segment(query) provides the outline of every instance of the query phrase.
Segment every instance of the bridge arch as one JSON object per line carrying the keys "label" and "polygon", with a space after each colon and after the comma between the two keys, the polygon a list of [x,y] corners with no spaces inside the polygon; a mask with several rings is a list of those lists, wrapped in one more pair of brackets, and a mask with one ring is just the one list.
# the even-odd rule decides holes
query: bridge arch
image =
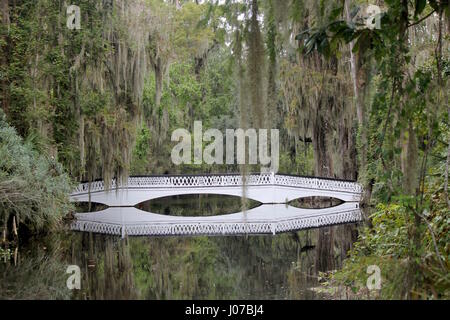
{"label": "bridge arch", "polygon": [[[76,202],[83,201],[91,201],[100,203],[110,206],[132,206],[145,201],[163,197],[188,194],[209,194],[226,195],[243,197],[244,193],[243,189],[244,181],[241,175],[205,175],[201,176],[164,176],[130,177],[126,186],[115,186],[114,182],[111,190],[106,190],[103,181],[94,182],[90,185],[80,184],[71,196],[71,200]],[[359,184],[349,181],[284,175],[264,174],[250,175],[245,177],[245,197],[265,204],[276,203],[286,203],[295,199],[313,196],[333,197],[345,201],[361,201],[362,188]]]}

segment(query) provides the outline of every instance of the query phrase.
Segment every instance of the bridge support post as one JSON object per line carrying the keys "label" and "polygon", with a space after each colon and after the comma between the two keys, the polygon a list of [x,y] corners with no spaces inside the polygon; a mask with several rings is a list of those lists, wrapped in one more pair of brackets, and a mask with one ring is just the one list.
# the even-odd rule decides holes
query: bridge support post
{"label": "bridge support post", "polygon": [[275,223],[271,223],[271,224],[270,228],[273,235],[277,234],[276,233],[276,224]]}

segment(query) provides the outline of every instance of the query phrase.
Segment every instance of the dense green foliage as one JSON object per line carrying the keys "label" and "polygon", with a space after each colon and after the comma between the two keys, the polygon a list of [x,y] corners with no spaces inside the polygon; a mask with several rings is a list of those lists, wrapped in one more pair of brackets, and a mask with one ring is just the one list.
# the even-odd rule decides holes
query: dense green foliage
{"label": "dense green foliage", "polygon": [[381,297],[385,299],[400,299],[408,297],[407,288],[411,286],[408,272],[405,272],[412,259],[416,259],[418,270],[414,280],[412,296],[426,299],[431,298],[448,299],[450,280],[447,266],[448,256],[449,233],[449,219],[446,208],[441,204],[434,208],[432,213],[426,212],[423,218],[427,224],[422,232],[420,246],[416,246],[412,241],[410,226],[414,219],[413,212],[403,202],[395,202],[388,205],[379,204],[371,217],[374,227],[362,230],[359,238],[350,254],[350,258],[345,261],[343,269],[332,276],[337,282],[358,291],[366,287],[367,271],[367,266],[376,265],[380,267],[382,279]]}
{"label": "dense green foliage", "polygon": [[[394,0],[376,1],[381,9],[378,28],[369,27],[364,18],[367,0],[254,0],[215,2],[146,0],[72,1],[82,9],[81,30],[69,30],[66,26],[66,2],[47,0],[3,1],[0,10],[0,98],[4,115],[0,120],[0,218],[6,224],[12,217],[34,229],[56,224],[70,209],[66,199],[71,186],[65,172],[75,181],[102,178],[108,182],[113,178],[124,179],[130,174],[254,171],[260,167],[229,165],[175,165],[168,161],[174,142],[170,141],[171,132],[179,127],[192,131],[194,121],[202,120],[204,128],[280,128],[280,172],[358,180],[365,188],[364,204],[367,225],[360,229],[358,241],[354,243],[355,226],[338,229],[324,228],[313,232],[317,245],[314,266],[316,272],[340,269],[345,252],[331,260],[337,243],[343,251],[351,249],[341,271],[334,273],[330,283],[360,289],[365,286],[367,265],[376,264],[382,270],[383,284],[378,296],[385,298],[448,298],[449,278],[449,224],[450,108],[448,104],[450,63],[449,39],[450,13],[448,0]],[[174,240],[173,248],[187,253],[176,261],[160,257],[165,264],[188,264],[192,274],[180,270],[174,277],[176,283],[193,282],[192,292],[174,291],[172,297],[197,296],[194,273],[203,273],[208,280],[219,250],[213,242],[198,239],[188,248]],[[150,297],[161,297],[165,274],[163,269],[159,280],[144,273],[147,253],[141,251],[143,257],[137,263],[137,283],[153,287]],[[201,265],[189,264],[189,255],[200,255]],[[217,285],[229,285],[228,275],[223,275]]]}
{"label": "dense green foliage", "polygon": [[[343,284],[359,283],[356,287],[365,286],[367,265],[374,264],[381,268],[385,282],[381,291],[381,298],[448,298],[449,278],[449,204],[448,200],[449,126],[450,110],[448,104],[449,49],[444,24],[446,19],[448,30],[449,9],[448,2],[416,1],[413,7],[406,1],[387,1],[379,29],[372,29],[342,20],[334,20],[344,7],[338,7],[333,11],[327,24],[299,34],[299,40],[306,36],[304,52],[308,55],[316,50],[329,59],[343,50],[339,43],[352,44],[352,51],[358,58],[356,69],[365,76],[364,83],[358,83],[360,94],[366,97],[361,102],[368,116],[360,121],[360,148],[367,148],[367,162],[360,162],[361,181],[374,192],[369,200],[376,207],[370,217],[372,226],[361,230],[360,237],[343,269],[334,276]],[[437,20],[437,36],[430,41],[430,24],[423,25],[419,23],[434,13]]]}
{"label": "dense green foliage", "polygon": [[15,216],[17,225],[21,223],[36,231],[50,228],[60,221],[61,217],[68,212],[71,206],[67,197],[73,187],[68,176],[64,171],[62,165],[54,159],[47,156],[38,150],[31,140],[25,141],[16,133],[15,129],[6,123],[3,113],[0,109],[0,165],[0,211],[2,215],[0,221],[6,224],[10,217]]}

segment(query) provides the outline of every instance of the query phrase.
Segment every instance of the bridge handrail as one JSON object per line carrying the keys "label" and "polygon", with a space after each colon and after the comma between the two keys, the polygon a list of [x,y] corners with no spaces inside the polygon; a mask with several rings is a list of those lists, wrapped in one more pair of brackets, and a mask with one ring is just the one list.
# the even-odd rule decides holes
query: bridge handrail
{"label": "bridge handrail", "polygon": [[245,222],[246,221],[222,222],[203,222],[199,223],[191,222],[184,223],[180,221],[167,223],[167,222],[144,224],[129,224],[125,225],[106,223],[102,222],[77,220],[72,223],[72,230],[86,231],[125,236],[126,235],[158,235],[162,236],[166,235],[200,235],[205,234],[214,235],[237,234],[260,233],[276,233],[317,227],[335,224],[362,221],[362,216],[361,211],[356,209],[346,211],[333,213],[326,215],[296,217],[274,221],[273,220]]}
{"label": "bridge handrail", "polygon": [[[243,186],[243,176],[238,174],[229,174],[219,175],[216,174],[212,175],[206,175],[154,176],[147,176],[129,177],[126,185],[119,184],[118,187],[114,178],[109,189],[124,188],[147,188],[151,187],[156,188],[195,187],[202,187]],[[245,176],[245,181],[246,185],[278,185],[300,187],[319,189],[324,190],[343,191],[355,193],[362,193],[362,186],[356,182],[344,180],[334,180],[327,178],[310,177],[267,173],[260,174],[252,174]],[[103,191],[106,189],[103,181],[96,181],[89,183],[80,183],[71,195],[81,194],[89,192]]]}

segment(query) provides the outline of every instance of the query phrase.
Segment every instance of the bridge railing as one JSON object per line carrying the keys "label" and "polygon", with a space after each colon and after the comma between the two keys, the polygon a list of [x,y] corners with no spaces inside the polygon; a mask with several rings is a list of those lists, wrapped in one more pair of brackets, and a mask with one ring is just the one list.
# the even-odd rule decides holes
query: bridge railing
{"label": "bridge railing", "polygon": [[[118,187],[114,178],[109,189],[122,188],[164,188],[187,187],[209,187],[232,186],[242,186],[244,183],[244,176],[236,174],[218,175],[202,175],[158,176],[151,176],[129,177],[126,185],[119,184]],[[245,185],[277,185],[307,188],[325,190],[342,191],[356,193],[362,193],[362,188],[360,184],[350,181],[298,176],[267,173],[260,174],[252,174],[245,176]],[[90,183],[85,183],[79,184],[71,195],[81,194],[89,192],[103,191],[107,189],[103,181],[95,181]]]}
{"label": "bridge railing", "polygon": [[279,175],[275,175],[275,184],[280,185],[302,187],[325,190],[348,191],[348,192],[361,193],[362,189],[361,185],[355,182],[340,180],[334,180],[317,178],[303,177],[299,176]]}
{"label": "bridge railing", "polygon": [[189,222],[176,221],[172,222],[160,222],[140,224],[114,224],[96,221],[89,221],[77,220],[72,223],[72,230],[94,232],[108,234],[125,236],[126,235],[133,236],[154,235],[159,236],[182,235],[227,235],[250,234],[265,234],[270,233],[274,234],[282,232],[305,229],[351,222],[357,222],[362,220],[362,214],[360,209],[354,209],[341,212],[332,213],[324,215],[309,215],[284,219],[278,219],[255,221],[236,221],[232,222],[222,221],[213,221],[197,223],[191,221]]}

